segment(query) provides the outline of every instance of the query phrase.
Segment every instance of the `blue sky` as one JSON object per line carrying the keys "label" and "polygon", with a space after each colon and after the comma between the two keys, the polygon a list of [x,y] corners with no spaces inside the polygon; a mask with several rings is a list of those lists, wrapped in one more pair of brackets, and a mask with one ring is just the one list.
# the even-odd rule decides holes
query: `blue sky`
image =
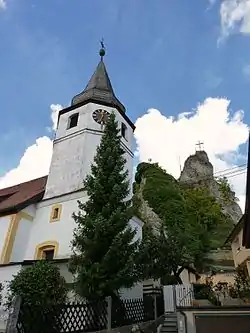
{"label": "blue sky", "polygon": [[[71,98],[84,88],[98,61],[99,39],[104,36],[107,52],[105,60],[116,94],[126,106],[128,115],[135,121],[144,115],[149,108],[158,109],[164,117],[176,116],[181,113],[191,111],[207,98],[225,98],[231,101],[230,110],[245,110],[244,123],[250,123],[249,100],[250,74],[250,53],[249,32],[243,27],[244,13],[235,22],[223,20],[222,3],[235,3],[235,0],[216,1],[200,0],[187,1],[179,0],[124,0],[94,1],[72,0],[1,0],[0,4],[5,2],[7,8],[0,10],[0,72],[1,110],[2,120],[0,124],[0,176],[17,166],[27,147],[33,144],[38,137],[51,136],[47,128],[51,126],[50,109],[51,104],[69,105]],[[247,0],[242,0],[238,2],[249,4]],[[218,42],[224,33],[223,41]],[[180,135],[179,140],[186,140]]]}

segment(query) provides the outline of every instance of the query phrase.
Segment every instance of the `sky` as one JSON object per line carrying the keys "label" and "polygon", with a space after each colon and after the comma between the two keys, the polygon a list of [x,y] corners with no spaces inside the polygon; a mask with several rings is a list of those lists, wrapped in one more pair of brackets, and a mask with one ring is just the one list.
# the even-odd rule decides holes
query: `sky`
{"label": "sky", "polygon": [[147,0],[97,0],[93,1],[73,0],[0,0],[0,114],[2,118],[0,125],[0,188],[8,186],[42,176],[48,173],[52,152],[58,110],[69,105],[72,97],[83,89],[98,63],[99,39],[104,38],[107,52],[105,62],[116,94],[126,107],[128,116],[135,122],[135,163],[151,160],[157,162],[175,177],[179,177],[180,169],[189,155],[194,153],[197,141],[204,141],[204,148],[213,164],[216,175],[227,175],[243,208],[245,188],[245,169],[250,108],[249,98],[250,78],[250,0]]}

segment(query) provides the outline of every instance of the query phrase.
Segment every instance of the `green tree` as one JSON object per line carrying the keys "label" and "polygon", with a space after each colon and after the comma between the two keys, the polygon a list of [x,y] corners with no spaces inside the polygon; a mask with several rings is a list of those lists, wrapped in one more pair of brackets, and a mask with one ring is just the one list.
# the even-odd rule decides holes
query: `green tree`
{"label": "green tree", "polygon": [[246,267],[238,266],[236,269],[234,285],[230,286],[229,291],[231,297],[236,298],[244,299],[247,298],[249,299],[250,297],[250,279]]}
{"label": "green tree", "polygon": [[52,305],[64,303],[67,297],[67,293],[68,291],[65,279],[62,276],[61,277],[59,267],[45,260],[37,261],[34,265],[23,269],[10,281],[8,286],[9,292],[9,302],[11,302],[13,297],[17,296],[21,297],[23,303],[32,306],[39,306],[46,307]]}
{"label": "green tree", "polygon": [[225,202],[237,202],[237,198],[235,197],[235,193],[233,192],[229,182],[227,178],[225,177],[220,177],[217,181],[217,182],[219,186],[220,191]]}
{"label": "green tree", "polygon": [[125,168],[126,160],[124,156],[125,152],[121,145],[121,137],[119,131],[118,124],[115,119],[115,115],[111,114],[106,124],[103,135],[91,168],[91,174],[87,176],[84,182],[84,188],[88,196],[88,200],[84,203],[79,202],[79,212],[73,215],[76,225],[72,242],[73,254],[70,261],[70,269],[75,277],[75,284],[76,292],[81,296],[89,300],[96,299],[101,299],[107,296],[112,296],[117,295],[118,291],[121,287],[131,287],[137,280],[136,259],[139,242],[134,240],[136,231],[131,229],[129,225],[129,221],[133,214],[133,210],[131,201],[127,199],[129,192],[128,172]]}
{"label": "green tree", "polygon": [[229,220],[229,218],[222,213],[221,207],[213,196],[210,195],[209,191],[205,188],[194,188],[192,189],[186,189],[183,193],[185,200],[187,221],[191,236],[189,250],[193,257],[195,266],[199,271],[202,271],[204,267],[209,260],[207,255],[211,250],[222,246],[226,235],[230,232],[233,222]]}
{"label": "green tree", "polygon": [[228,222],[227,218],[221,211],[221,206],[217,203],[215,198],[210,195],[207,189],[203,188],[195,188],[191,189],[185,189],[182,193],[185,203],[183,207],[183,213],[185,217],[181,226],[177,224],[165,228],[171,233],[173,241],[173,246],[170,248],[175,249],[172,255],[177,256],[176,261],[179,265],[179,267],[175,273],[178,277],[183,269],[184,268],[191,265],[199,272],[212,268],[214,263],[208,256],[209,252],[221,245],[223,239],[220,234],[216,235],[220,229],[226,225],[229,231],[231,226]]}
{"label": "green tree", "polygon": [[143,236],[141,244],[140,242],[139,254],[137,258],[138,261],[137,266],[142,280],[151,278],[156,279],[160,278],[163,279],[167,276],[171,275],[172,269],[171,255],[171,251],[168,240],[164,235],[163,231],[154,231],[151,225],[146,223],[143,227]]}

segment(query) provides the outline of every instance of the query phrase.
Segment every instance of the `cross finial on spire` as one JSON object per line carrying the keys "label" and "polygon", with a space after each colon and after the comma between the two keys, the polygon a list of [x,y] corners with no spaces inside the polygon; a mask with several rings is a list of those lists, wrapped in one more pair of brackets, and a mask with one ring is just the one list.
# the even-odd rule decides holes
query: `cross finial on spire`
{"label": "cross finial on spire", "polygon": [[105,54],[105,51],[104,38],[103,38],[100,40],[101,48],[99,52],[99,54],[101,58],[102,61]]}
{"label": "cross finial on spire", "polygon": [[[204,143],[200,141],[198,141],[196,145],[197,147],[198,145],[198,150],[200,151],[204,149],[203,144],[204,146]],[[196,150],[197,150],[197,149],[196,148]]]}

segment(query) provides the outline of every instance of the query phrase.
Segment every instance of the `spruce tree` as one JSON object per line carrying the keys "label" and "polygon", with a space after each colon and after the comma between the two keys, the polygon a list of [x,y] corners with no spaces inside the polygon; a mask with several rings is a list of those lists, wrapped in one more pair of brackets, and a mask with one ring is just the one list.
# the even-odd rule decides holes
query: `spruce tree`
{"label": "spruce tree", "polygon": [[118,124],[115,119],[115,115],[111,114],[106,123],[103,135],[91,168],[91,172],[84,181],[84,188],[88,196],[88,200],[84,203],[78,202],[79,212],[72,214],[77,226],[74,231],[72,244],[73,254],[70,261],[70,269],[75,278],[76,293],[88,300],[102,299],[107,296],[117,296],[118,290],[123,287],[131,287],[137,280],[137,271],[135,265],[139,242],[134,240],[136,231],[131,229],[129,225],[129,221],[133,214],[131,201],[127,199],[129,192],[128,172],[125,168],[126,160],[124,156],[125,152],[121,145],[121,137],[119,131]]}

